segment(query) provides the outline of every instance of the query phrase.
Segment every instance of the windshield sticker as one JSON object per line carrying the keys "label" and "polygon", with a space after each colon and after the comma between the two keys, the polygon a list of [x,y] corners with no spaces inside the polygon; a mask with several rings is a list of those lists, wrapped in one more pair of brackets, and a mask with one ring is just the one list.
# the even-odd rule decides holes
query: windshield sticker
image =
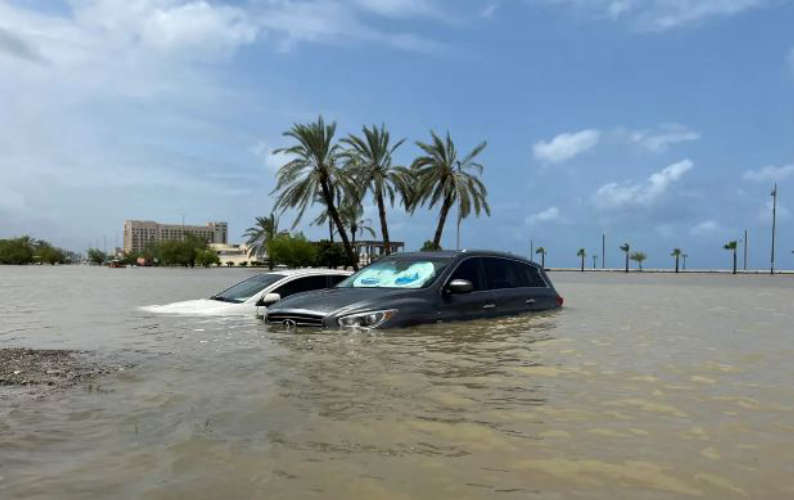
{"label": "windshield sticker", "polygon": [[377,287],[400,288],[420,288],[435,275],[435,266],[430,262],[414,263],[407,268],[398,272],[393,267],[385,268],[376,265],[364,270],[354,279],[353,287]]}

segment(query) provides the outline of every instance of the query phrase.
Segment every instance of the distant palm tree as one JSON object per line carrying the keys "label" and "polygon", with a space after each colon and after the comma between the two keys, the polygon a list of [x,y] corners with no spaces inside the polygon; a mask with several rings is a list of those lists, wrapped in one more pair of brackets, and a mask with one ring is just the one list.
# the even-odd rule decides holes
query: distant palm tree
{"label": "distant palm tree", "polygon": [[352,200],[348,203],[343,204],[340,208],[340,216],[342,217],[343,221],[350,230],[352,238],[351,241],[353,246],[355,247],[357,234],[367,232],[373,237],[375,236],[375,232],[370,225],[372,223],[371,219],[363,219],[363,206],[358,202]]}
{"label": "distant palm tree", "polygon": [[639,272],[640,271],[642,271],[642,263],[647,257],[645,253],[643,252],[639,252],[639,251],[631,254],[630,258],[638,263]]}
{"label": "distant palm tree", "polygon": [[580,248],[577,253],[576,255],[580,257],[581,259],[581,272],[585,272],[584,271],[586,252],[584,248]]}
{"label": "distant palm tree", "polygon": [[733,240],[735,241],[730,241],[723,246],[724,249],[732,251],[732,257],[733,265],[732,274],[737,274],[737,241]]}
{"label": "distant palm tree", "polygon": [[536,249],[535,253],[540,255],[541,257],[541,266],[544,270],[545,268],[545,257],[547,253],[547,250],[543,247],[541,246]]}
{"label": "distant palm tree", "polygon": [[431,131],[433,141],[429,144],[416,141],[417,146],[426,154],[415,159],[412,165],[412,174],[415,178],[415,191],[411,204],[412,208],[428,202],[430,209],[440,202],[441,209],[433,241],[435,246],[440,246],[444,226],[450,210],[457,202],[458,220],[466,219],[473,209],[477,216],[483,211],[490,216],[490,208],[487,202],[487,190],[479,177],[483,172],[484,166],[474,161],[476,156],[484,150],[488,143],[482,142],[462,159],[458,160],[457,151],[449,133],[444,140]]}
{"label": "distant palm tree", "polygon": [[[244,234],[247,238],[248,252],[248,256],[256,255],[257,257],[261,257],[267,249],[268,243],[274,239],[278,232],[279,218],[272,212],[269,217],[256,217],[254,226],[247,228]],[[269,258],[269,269],[273,270],[273,261]]]}
{"label": "distant palm tree", "polygon": [[392,165],[392,154],[404,143],[405,139],[401,139],[394,144],[390,144],[390,135],[383,124],[379,129],[374,124],[371,128],[363,127],[361,137],[352,134],[341,141],[350,147],[345,155],[355,170],[355,176],[362,189],[371,191],[377,205],[383,243],[387,255],[391,253],[391,248],[386,215],[386,200],[393,207],[396,193],[400,195],[405,206],[409,209],[411,202],[408,186],[408,169]]}
{"label": "distant palm tree", "polygon": [[675,273],[679,273],[679,260],[680,258],[683,254],[681,249],[677,248],[674,248],[671,254],[675,259]]}
{"label": "distant palm tree", "polygon": [[305,124],[294,124],[290,130],[282,134],[297,141],[293,146],[276,150],[275,154],[285,154],[294,158],[281,167],[277,174],[277,184],[272,193],[279,193],[275,206],[283,211],[290,208],[295,208],[298,212],[293,226],[299,222],[308,206],[319,198],[323,204],[341,237],[346,254],[354,269],[358,271],[358,264],[345,227],[337,209],[335,194],[337,189],[348,191],[350,184],[349,179],[337,164],[340,159],[341,151],[333,139],[336,129],[336,123],[326,124],[321,116],[316,122]]}
{"label": "distant palm tree", "polygon": [[630,245],[627,243],[622,244],[619,249],[626,253],[625,254],[625,272],[628,273],[629,271],[629,263]]}

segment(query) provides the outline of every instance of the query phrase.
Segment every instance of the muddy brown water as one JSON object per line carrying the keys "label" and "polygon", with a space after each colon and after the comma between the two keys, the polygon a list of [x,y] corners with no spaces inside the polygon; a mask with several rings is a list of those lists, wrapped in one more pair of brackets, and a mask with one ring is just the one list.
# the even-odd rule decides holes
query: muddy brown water
{"label": "muddy brown water", "polygon": [[90,350],[98,358],[133,368],[101,378],[90,388],[78,387],[38,400],[10,391],[0,397],[0,498],[456,498],[794,498],[794,278],[554,273],[552,277],[567,303],[559,312],[492,321],[430,326],[398,331],[293,333],[269,331],[254,318],[159,316],[141,311],[138,307],[207,296],[253,272],[230,269],[203,270],[105,269],[82,267],[0,267],[0,346]]}

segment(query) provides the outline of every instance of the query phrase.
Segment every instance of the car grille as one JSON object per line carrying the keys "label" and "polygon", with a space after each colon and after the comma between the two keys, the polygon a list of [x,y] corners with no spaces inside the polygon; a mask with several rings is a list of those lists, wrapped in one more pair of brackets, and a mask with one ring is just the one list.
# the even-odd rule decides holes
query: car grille
{"label": "car grille", "polygon": [[[269,324],[285,326],[312,327],[323,327],[323,317],[317,315],[293,313],[269,313],[266,317],[266,322]],[[294,325],[290,323],[294,321]]]}

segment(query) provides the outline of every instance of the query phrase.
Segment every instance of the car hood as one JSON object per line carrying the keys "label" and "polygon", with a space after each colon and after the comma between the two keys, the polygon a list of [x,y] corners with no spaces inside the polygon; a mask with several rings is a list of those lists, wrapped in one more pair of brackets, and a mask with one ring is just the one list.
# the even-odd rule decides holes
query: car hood
{"label": "car hood", "polygon": [[419,290],[376,288],[335,288],[330,289],[303,293],[288,297],[270,307],[267,313],[295,312],[328,315],[341,310],[355,311],[361,308],[379,307],[386,299],[398,299],[408,295],[415,295]]}

